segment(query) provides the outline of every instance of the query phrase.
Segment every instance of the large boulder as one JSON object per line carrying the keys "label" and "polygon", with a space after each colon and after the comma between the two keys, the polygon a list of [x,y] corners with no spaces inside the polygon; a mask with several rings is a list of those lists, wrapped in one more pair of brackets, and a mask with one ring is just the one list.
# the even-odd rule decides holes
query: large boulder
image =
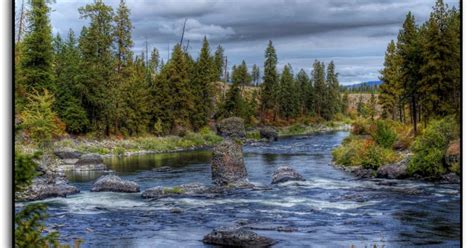
{"label": "large boulder", "polygon": [[461,180],[460,176],[454,173],[450,173],[443,175],[441,178],[441,183],[452,184],[458,184],[462,181]]}
{"label": "large boulder", "polygon": [[103,164],[103,160],[102,157],[98,154],[84,154],[79,157],[79,158],[75,164],[74,169],[77,170],[81,171],[100,170],[105,170],[108,168]]}
{"label": "large boulder", "polygon": [[258,235],[258,234],[252,231],[246,230],[242,228],[234,227],[221,227],[215,229],[204,237],[203,242],[207,244],[232,247],[269,247],[276,243],[276,241],[270,238]]}
{"label": "large boulder", "polygon": [[301,175],[292,168],[288,166],[281,166],[273,173],[272,178],[272,184],[276,184],[285,182],[290,181],[303,181],[305,180],[302,175]]}
{"label": "large boulder", "polygon": [[409,158],[407,157],[398,162],[394,164],[390,164],[381,166],[377,170],[376,176],[379,178],[397,179],[401,179],[406,178],[409,176],[407,172]]}
{"label": "large boulder", "polygon": [[188,183],[190,184],[185,184],[177,186],[172,187],[168,187],[158,186],[145,190],[142,194],[142,198],[159,198],[171,196],[186,196],[205,193],[208,191],[208,188],[204,185],[200,183]]}
{"label": "large boulder", "polygon": [[69,185],[67,179],[62,174],[47,172],[46,173],[33,179],[32,184],[24,191],[16,193],[16,198],[21,201],[31,201],[42,200],[47,198],[58,197],[65,197],[69,195],[78,193],[80,192],[75,186]]}
{"label": "large boulder", "polygon": [[212,179],[214,184],[222,186],[230,185],[238,183],[241,181],[246,181],[247,177],[247,172],[244,163],[242,145],[230,139],[226,139],[215,147],[213,151],[211,163]]}
{"label": "large boulder", "polygon": [[446,152],[445,157],[445,161],[448,166],[451,166],[456,163],[460,163],[460,149],[461,145],[460,143],[460,139],[457,139],[457,140],[450,142],[450,143]]}
{"label": "large boulder", "polygon": [[237,117],[231,117],[229,118],[223,119],[217,123],[217,134],[224,137],[240,138],[244,138],[246,135],[244,123],[244,119]]}
{"label": "large boulder", "polygon": [[274,141],[278,140],[278,132],[276,128],[269,126],[266,126],[259,128],[260,137],[268,140],[269,141]]}
{"label": "large boulder", "polygon": [[81,157],[82,153],[78,151],[71,149],[73,148],[69,148],[65,147],[67,148],[58,148],[54,150],[54,154],[61,159],[78,159]]}
{"label": "large boulder", "polygon": [[124,180],[119,177],[115,175],[112,175],[108,174],[110,175],[105,175],[100,177],[93,185],[92,192],[99,192],[103,191],[114,192],[120,192],[129,193],[140,192],[140,188],[138,184],[132,181]]}

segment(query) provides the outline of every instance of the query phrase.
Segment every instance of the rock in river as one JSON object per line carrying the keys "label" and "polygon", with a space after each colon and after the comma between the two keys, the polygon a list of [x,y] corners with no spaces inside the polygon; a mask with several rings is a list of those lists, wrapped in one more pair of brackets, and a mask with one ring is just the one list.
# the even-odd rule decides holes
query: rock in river
{"label": "rock in river", "polygon": [[233,184],[237,184],[241,181],[246,181],[247,177],[247,172],[246,168],[244,164],[242,145],[230,139],[226,139],[215,147],[213,151],[211,163],[212,179],[214,184],[221,186],[224,186]]}
{"label": "rock in river", "polygon": [[394,164],[383,165],[377,169],[377,174],[375,175],[379,178],[398,179],[408,178],[407,167],[408,167],[409,157],[407,157],[398,162]]}
{"label": "rock in river", "polygon": [[290,181],[303,181],[305,180],[302,175],[301,175],[292,168],[288,166],[281,166],[273,173],[272,178],[272,184],[276,184],[285,182]]}
{"label": "rock in river", "polygon": [[168,187],[158,186],[145,190],[142,194],[142,198],[158,198],[170,196],[188,195],[199,194],[207,192],[208,188],[204,185],[200,183],[188,183],[190,184],[185,184],[177,186],[172,187]]}
{"label": "rock in river", "polygon": [[218,135],[225,137],[240,138],[244,138],[246,135],[244,123],[244,119],[237,117],[231,117],[229,118],[223,119],[217,123],[217,131]]}
{"label": "rock in river", "polygon": [[103,191],[114,192],[120,192],[129,193],[140,192],[140,189],[138,184],[132,181],[124,180],[119,177],[115,175],[104,175],[99,178],[94,184],[92,189],[90,190],[93,192],[99,192]]}
{"label": "rock in river", "polygon": [[21,192],[17,192],[16,196],[18,200],[23,201],[32,201],[55,197],[63,197],[80,192],[75,186],[69,185],[67,179],[62,174],[47,172],[46,173],[33,179],[32,183],[25,191]]}
{"label": "rock in river", "polygon": [[237,247],[269,247],[276,243],[276,241],[270,238],[258,235],[258,234],[252,231],[246,230],[242,228],[234,227],[222,227],[213,230],[213,231],[205,236],[203,240],[204,243],[222,246]]}
{"label": "rock in river", "polygon": [[269,141],[274,141],[278,140],[278,132],[276,128],[269,126],[265,126],[259,129],[260,137],[268,140]]}
{"label": "rock in river", "polygon": [[74,169],[77,170],[83,171],[94,170],[103,170],[107,169],[105,165],[103,164],[103,160],[101,156],[98,154],[84,154],[82,155],[81,155],[77,162],[75,164]]}

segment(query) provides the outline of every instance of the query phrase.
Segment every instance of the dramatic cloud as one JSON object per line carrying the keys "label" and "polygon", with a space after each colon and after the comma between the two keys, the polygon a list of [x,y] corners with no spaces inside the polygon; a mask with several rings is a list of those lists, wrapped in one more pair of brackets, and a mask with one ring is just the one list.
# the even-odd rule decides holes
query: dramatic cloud
{"label": "dramatic cloud", "polygon": [[[204,36],[208,37],[214,49],[219,43],[224,47],[229,63],[229,67],[244,60],[250,65],[255,64],[263,67],[264,51],[269,39],[272,40],[277,50],[280,68],[290,62],[295,72],[304,69],[310,74],[313,61],[317,59],[327,63],[334,59],[341,83],[346,84],[378,79],[378,71],[382,68],[384,52],[389,41],[396,38],[397,34],[408,11],[412,11],[419,23],[426,21],[435,0],[321,0],[316,1],[308,0],[221,0],[161,0],[157,1],[145,0],[127,1],[131,11],[131,17],[134,27],[133,35],[135,46],[134,51],[138,53],[144,52],[145,40],[152,47],[158,48],[162,58],[167,59],[169,50],[179,41],[184,20],[188,18],[184,40],[190,44],[188,50],[197,57]],[[53,30],[63,35],[71,28],[78,34],[87,21],[80,18],[77,9],[90,1],[57,0],[52,6],[54,11],[51,16]],[[116,8],[120,0],[104,0],[108,4]],[[459,6],[458,0],[445,1],[451,6]]]}

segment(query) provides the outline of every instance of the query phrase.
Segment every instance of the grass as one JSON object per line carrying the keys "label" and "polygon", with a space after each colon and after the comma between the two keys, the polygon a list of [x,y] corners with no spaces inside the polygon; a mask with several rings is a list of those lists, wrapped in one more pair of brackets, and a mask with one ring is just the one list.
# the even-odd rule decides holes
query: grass
{"label": "grass", "polygon": [[96,153],[104,155],[106,154],[123,155],[127,152],[150,151],[159,152],[163,152],[183,149],[187,149],[210,146],[214,145],[220,142],[222,138],[216,135],[213,131],[208,128],[204,128],[197,132],[188,132],[183,137],[175,136],[166,136],[162,137],[152,136],[134,137],[126,139],[107,139],[99,141],[81,138],[75,140],[69,139],[65,139],[55,142],[54,147],[68,147],[86,153]]}
{"label": "grass", "polygon": [[171,188],[163,188],[163,193],[166,194],[182,194],[184,193],[184,189],[183,189],[179,187],[173,187]]}

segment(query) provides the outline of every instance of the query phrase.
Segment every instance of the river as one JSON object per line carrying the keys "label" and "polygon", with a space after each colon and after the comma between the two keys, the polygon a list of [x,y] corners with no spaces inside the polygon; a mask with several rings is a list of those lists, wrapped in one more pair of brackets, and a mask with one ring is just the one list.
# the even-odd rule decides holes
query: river
{"label": "river", "polygon": [[[95,179],[101,175],[97,172],[68,174],[71,183],[80,189],[81,193],[64,198],[55,198],[42,201],[48,204],[50,217],[47,222],[48,228],[60,231],[63,240],[78,238],[84,239],[82,247],[211,247],[201,243],[202,237],[217,226],[227,226],[237,223],[247,223],[255,232],[278,240],[276,247],[362,247],[368,246],[403,247],[418,245],[433,247],[460,247],[460,186],[403,180],[359,180],[346,172],[331,166],[331,150],[347,136],[348,132],[333,132],[304,137],[291,137],[266,145],[244,146],[245,160],[250,182],[260,186],[270,185],[272,172],[279,166],[289,164],[306,178],[305,182],[289,182],[263,190],[238,190],[232,193],[214,197],[178,197],[147,201],[141,198],[139,193],[111,193],[107,192],[93,193],[89,191]],[[210,163],[211,151],[194,151],[190,152],[148,155],[122,158],[113,158],[106,160],[106,164],[123,178],[137,182],[143,190],[157,185],[170,186],[194,182],[211,184]],[[171,209],[182,209],[182,213],[174,213]],[[169,170],[156,170],[167,165]]]}

